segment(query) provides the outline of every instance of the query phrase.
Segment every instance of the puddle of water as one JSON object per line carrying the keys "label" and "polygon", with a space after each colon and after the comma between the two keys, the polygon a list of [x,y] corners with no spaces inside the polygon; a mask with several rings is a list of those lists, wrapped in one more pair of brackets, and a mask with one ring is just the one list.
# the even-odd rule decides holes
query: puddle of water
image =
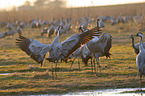
{"label": "puddle of water", "polygon": [[0,65],[0,67],[6,67],[11,65]]}
{"label": "puddle of water", "polygon": [[[140,89],[138,88],[123,88],[119,89],[108,89],[98,90],[96,91],[94,90],[86,92],[79,92],[71,93],[71,92],[67,94],[61,96],[87,96],[85,95],[89,96],[93,96],[91,95],[96,96],[143,96],[143,94],[145,94],[145,93],[122,93],[120,92],[128,91],[132,91]],[[145,90],[145,88],[142,88],[142,90]]]}
{"label": "puddle of water", "polygon": [[[119,89],[104,89],[100,90],[102,89],[98,90],[94,90],[85,92],[69,92],[68,94],[60,95],[49,94],[35,95],[22,95],[25,96],[141,96],[145,95],[145,93],[120,93],[126,91],[132,91],[140,89],[138,88],[121,88]],[[142,88],[142,90],[145,90],[145,88]]]}
{"label": "puddle of water", "polygon": [[8,75],[12,73],[10,73],[0,73],[0,75]]}

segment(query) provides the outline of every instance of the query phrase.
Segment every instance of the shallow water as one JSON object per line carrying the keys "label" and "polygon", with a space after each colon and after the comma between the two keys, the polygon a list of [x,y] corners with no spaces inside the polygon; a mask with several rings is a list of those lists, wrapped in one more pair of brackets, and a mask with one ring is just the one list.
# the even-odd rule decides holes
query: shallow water
{"label": "shallow water", "polygon": [[6,67],[11,65],[0,65],[0,67]]}
{"label": "shallow water", "polygon": [[[140,89],[138,88],[122,88],[118,89],[106,89],[94,90],[83,92],[70,92],[66,94],[62,95],[47,94],[35,95],[22,95],[25,96],[141,96],[145,95],[145,93],[139,92],[141,93],[122,93],[120,92],[129,91],[134,91]],[[145,88],[142,88],[142,90],[145,90]]]}
{"label": "shallow water", "polygon": [[[140,93],[142,92],[138,93],[122,93],[120,92],[129,91],[134,91],[140,89],[138,88],[122,88],[118,89],[109,89],[95,90],[90,91],[86,92],[79,92],[71,93],[71,92],[67,94],[61,96],[87,96],[85,95],[89,96],[87,95],[91,96],[93,95],[94,96],[141,96],[145,95],[145,93]],[[142,88],[142,90],[145,90],[145,88]]]}
{"label": "shallow water", "polygon": [[10,73],[0,73],[0,75],[8,75],[12,73]]}

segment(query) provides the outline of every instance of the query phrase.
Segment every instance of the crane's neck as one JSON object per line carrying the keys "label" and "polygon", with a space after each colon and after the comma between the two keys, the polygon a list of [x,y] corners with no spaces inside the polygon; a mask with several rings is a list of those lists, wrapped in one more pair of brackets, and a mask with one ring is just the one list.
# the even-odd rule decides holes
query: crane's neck
{"label": "crane's neck", "polygon": [[59,31],[58,29],[58,34],[56,38],[53,40],[52,45],[55,44],[53,45],[60,43],[59,40]]}
{"label": "crane's neck", "polygon": [[141,36],[140,43],[140,51],[143,51],[144,50],[143,43],[143,36]]}
{"label": "crane's neck", "polygon": [[137,49],[134,44],[134,38],[132,38],[132,45],[134,49]]}

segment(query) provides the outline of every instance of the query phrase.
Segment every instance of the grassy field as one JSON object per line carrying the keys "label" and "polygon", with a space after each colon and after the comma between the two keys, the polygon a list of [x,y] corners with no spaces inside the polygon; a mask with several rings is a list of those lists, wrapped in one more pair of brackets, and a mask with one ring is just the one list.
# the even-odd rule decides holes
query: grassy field
{"label": "grassy field", "polygon": [[[111,59],[107,59],[104,57],[100,58],[100,63],[102,67],[102,76],[98,75],[92,74],[90,60],[89,62],[89,66],[85,66],[81,63],[81,67],[80,71],[78,70],[77,59],[74,64],[71,71],[69,71],[69,68],[71,63],[64,63],[59,62],[59,66],[57,70],[57,72],[58,78],[53,80],[51,76],[51,65],[48,61],[44,61],[44,63],[43,67],[40,67],[40,64],[38,64],[34,61],[17,47],[15,45],[16,38],[18,38],[18,34],[14,35],[13,37],[9,37],[2,39],[0,39],[1,42],[0,47],[0,74],[5,73],[12,73],[8,75],[0,75],[0,94],[3,95],[20,95],[29,94],[27,95],[34,94],[61,94],[69,92],[80,91],[111,88],[122,88],[139,87],[139,77],[137,77],[137,71],[138,73],[136,62],[136,57],[137,55],[135,54],[131,44],[131,39],[128,37],[132,34],[136,34],[138,31],[137,32],[137,27],[134,23],[130,21],[129,23],[121,24],[120,24],[113,26],[112,27],[110,23],[104,23],[106,24],[104,30],[103,28],[103,32],[109,33],[111,34],[113,38],[113,42],[111,50]],[[40,35],[41,31],[44,28],[39,29],[35,29],[27,28],[23,30],[23,36],[25,36],[29,38],[36,39],[43,43],[48,44],[52,42],[52,40],[57,36],[53,35],[50,39],[45,36],[41,37]],[[78,32],[73,25],[73,29],[60,37],[60,41],[62,41],[66,39],[73,34],[79,33]],[[139,42],[139,38],[135,38],[135,43]],[[143,87],[145,87],[145,78],[143,78]],[[0,32],[4,31],[0,28]],[[79,59],[80,61],[81,62],[81,59]]]}

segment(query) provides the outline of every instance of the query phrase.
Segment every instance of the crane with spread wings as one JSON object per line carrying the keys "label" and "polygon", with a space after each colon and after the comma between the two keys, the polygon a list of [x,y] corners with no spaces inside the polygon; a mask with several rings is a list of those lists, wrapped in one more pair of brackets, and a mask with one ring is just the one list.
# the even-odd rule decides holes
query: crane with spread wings
{"label": "crane with spread wings", "polygon": [[[16,45],[23,51],[28,55],[34,60],[38,63],[41,63],[41,67],[42,66],[45,56],[49,51],[49,57],[45,59],[48,60],[50,63],[51,61],[53,66],[53,63],[56,63],[56,67],[57,65],[58,60],[64,60],[68,58],[72,53],[80,47],[81,47],[81,45],[86,43],[90,41],[92,38],[93,40],[93,36],[97,36],[100,35],[100,31],[97,30],[97,27],[92,28],[94,29],[88,30],[88,31],[83,33],[75,34],[71,36],[67,39],[61,43],[59,41],[59,30],[64,28],[60,25],[58,29],[58,34],[56,38],[55,38],[51,44],[45,44],[41,43],[37,40],[33,39],[30,39],[20,35],[18,40],[17,38],[16,41]],[[57,78],[57,76],[56,71],[55,69],[55,74]],[[53,75],[53,69],[52,71],[52,77]]]}

